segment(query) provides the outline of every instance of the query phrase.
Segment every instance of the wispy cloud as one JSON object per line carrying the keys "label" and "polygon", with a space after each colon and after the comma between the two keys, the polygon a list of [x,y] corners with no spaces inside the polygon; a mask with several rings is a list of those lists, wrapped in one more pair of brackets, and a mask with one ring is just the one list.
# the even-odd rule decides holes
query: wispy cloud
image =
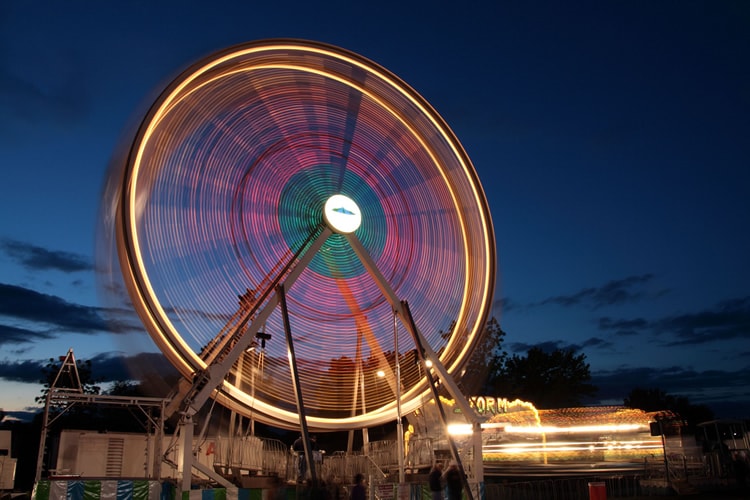
{"label": "wispy cloud", "polygon": [[630,320],[621,319],[615,320],[608,317],[603,317],[598,320],[598,326],[600,330],[607,331],[611,331],[620,336],[636,335],[642,332],[649,327],[649,322],[643,318],[629,319]]}
{"label": "wispy cloud", "polygon": [[162,379],[171,376],[176,376],[177,372],[161,353],[144,352],[128,356],[117,353],[103,353],[90,358],[93,377],[104,382],[110,382],[158,377]]}
{"label": "wispy cloud", "polygon": [[641,288],[653,280],[654,274],[645,274],[637,276],[631,276],[623,279],[610,281],[599,287],[585,288],[569,295],[561,295],[550,297],[532,305],[541,306],[553,304],[565,307],[583,306],[595,309],[602,307],[634,302],[652,295],[649,291]]}
{"label": "wispy cloud", "polygon": [[[142,331],[142,326],[134,321],[127,318],[116,320],[106,320],[102,314],[109,311],[96,307],[87,306],[71,303],[57,296],[42,293],[16,285],[0,283],[0,316],[28,322],[39,325],[38,329],[28,338],[35,339],[51,338],[59,333],[72,332],[84,334],[96,334],[104,332],[115,333],[123,333],[137,331]],[[17,327],[6,325],[10,333],[16,335],[21,333]],[[114,318],[118,311],[111,311]]]}
{"label": "wispy cloud", "polygon": [[41,381],[43,377],[43,368],[47,365],[48,360],[4,360],[0,365],[0,378],[8,381],[30,383],[36,383]]}
{"label": "wispy cloud", "polygon": [[587,339],[581,344],[583,348],[591,347],[603,349],[611,349],[614,345],[613,343],[607,340],[597,337],[592,337]]}
{"label": "wispy cloud", "polygon": [[505,297],[494,299],[492,311],[496,315],[500,315],[501,313],[510,311],[514,309],[518,308],[518,305],[509,298]]}
{"label": "wispy cloud", "polygon": [[658,321],[654,325],[655,333],[666,333],[675,335],[675,340],[667,343],[668,346],[701,344],[723,340],[750,340],[750,297],[725,301],[719,303],[712,309],[689,314],[668,317]]}
{"label": "wispy cloud", "polygon": [[83,333],[97,333],[108,329],[107,324],[100,315],[97,308],[73,304],[55,296],[41,293],[19,286],[0,283],[0,315],[56,326],[61,329]]}
{"label": "wispy cloud", "polygon": [[68,252],[51,250],[27,243],[5,238],[0,241],[0,248],[11,258],[27,268],[33,270],[55,270],[68,273],[93,270],[93,265],[90,259],[84,256]]}
{"label": "wispy cloud", "polygon": [[[142,353],[128,356],[117,353],[103,353],[87,359],[78,358],[77,362],[90,361],[92,377],[99,383],[108,383],[118,381],[150,379],[164,379],[177,376],[177,372],[161,353]],[[43,359],[41,360],[4,360],[0,365],[0,379],[8,381],[27,383],[38,383],[44,379],[44,371],[51,360]]]}
{"label": "wispy cloud", "polygon": [[39,340],[47,340],[55,337],[48,332],[37,331],[0,324],[0,346],[3,346],[11,344],[21,344],[32,343]]}
{"label": "wispy cloud", "polygon": [[[90,109],[90,94],[88,86],[87,70],[83,58],[64,43],[47,45],[44,50],[35,51],[23,37],[14,36],[14,31],[24,23],[16,24],[12,13],[3,12],[0,16],[0,40],[3,50],[0,54],[0,107],[4,111],[0,116],[0,143],[9,143],[13,140],[28,140],[22,132],[44,124],[59,127],[67,127],[80,121]],[[29,71],[27,65],[30,58],[21,54],[30,50],[34,53],[33,60],[51,71],[43,76],[37,72]],[[35,19],[36,23],[43,23],[42,19]]]}
{"label": "wispy cloud", "polygon": [[[612,332],[618,335],[632,335],[650,333],[659,338],[661,344],[666,346],[695,345],[727,340],[740,340],[745,341],[750,339],[750,296],[717,303],[714,307],[693,313],[667,316],[659,319],[647,320],[643,318],[627,319],[615,319],[608,317],[599,318],[598,324],[599,330]],[[749,347],[744,351],[750,351]]]}
{"label": "wispy cloud", "polygon": [[610,370],[603,370],[592,372],[592,383],[599,388],[598,397],[604,400],[621,400],[635,388],[658,388],[671,395],[687,397],[694,404],[709,404],[721,416],[746,416],[750,408],[750,390],[745,382],[750,379],[750,367],[735,371],[711,370],[702,371],[676,366],[670,366],[662,368],[644,367],[621,367]]}
{"label": "wispy cloud", "polygon": [[653,282],[654,274],[643,274],[622,279],[609,281],[601,286],[585,288],[570,294],[553,296],[532,303],[519,303],[508,297],[497,298],[493,304],[494,310],[501,310],[505,312],[552,305],[556,305],[564,307],[582,307],[594,310],[607,306],[616,306],[635,302],[648,298],[654,298],[667,294],[667,290],[654,291],[645,287]]}

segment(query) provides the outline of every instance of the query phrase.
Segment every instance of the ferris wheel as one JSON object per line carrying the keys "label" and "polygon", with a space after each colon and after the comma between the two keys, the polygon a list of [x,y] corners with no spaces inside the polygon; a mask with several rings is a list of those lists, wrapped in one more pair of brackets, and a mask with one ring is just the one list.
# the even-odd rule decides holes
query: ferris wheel
{"label": "ferris wheel", "polygon": [[415,90],[378,64],[339,47],[304,40],[276,39],[241,44],[204,58],[184,71],[159,95],[138,128],[119,182],[115,227],[119,262],[131,299],[153,341],[193,388],[186,398],[210,396],[238,413],[281,428],[299,427],[302,396],[306,421],[310,428],[322,430],[359,429],[394,420],[397,410],[414,411],[430,388],[424,361],[431,360],[449,376],[464,368],[488,316],[495,282],[495,239],[486,198],[470,159],[443,119]]}

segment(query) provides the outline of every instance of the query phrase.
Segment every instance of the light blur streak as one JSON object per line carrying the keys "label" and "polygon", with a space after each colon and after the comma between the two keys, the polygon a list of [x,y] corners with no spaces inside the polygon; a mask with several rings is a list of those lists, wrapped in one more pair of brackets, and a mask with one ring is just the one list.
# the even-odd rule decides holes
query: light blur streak
{"label": "light blur streak", "polygon": [[446,427],[449,434],[455,436],[468,435],[472,434],[472,428],[471,424],[450,424]]}
{"label": "light blur streak", "polygon": [[[251,43],[231,48],[196,63],[165,89],[142,123],[129,156],[117,226],[121,262],[131,296],[151,336],[187,380],[206,365],[197,353],[217,336],[221,321],[236,312],[236,294],[259,289],[323,219],[323,204],[333,193],[349,196],[363,211],[358,236],[400,298],[410,302],[416,322],[449,371],[457,371],[467,360],[490,309],[495,286],[495,239],[486,199],[470,159],[444,121],[420,95],[382,67],[346,50],[312,42],[286,40]],[[356,338],[363,325],[369,351],[362,353],[365,365],[374,359],[382,367],[393,361],[387,324],[392,319],[389,305],[342,237],[333,235],[287,295],[300,375],[311,428],[339,430],[383,423],[395,417],[394,398],[373,380],[359,380],[367,392],[361,415],[350,415],[355,403],[342,387],[354,387]],[[279,427],[296,427],[297,421],[282,341],[268,342],[265,376],[250,388],[224,383],[220,401],[249,416]],[[404,405],[417,404],[424,383],[416,364],[406,363]],[[280,336],[280,314],[273,314],[266,320],[266,332]],[[441,336],[452,320],[457,326],[448,337]]]}
{"label": "light blur streak", "polygon": [[608,451],[620,450],[633,451],[661,450],[662,446],[659,440],[648,441],[619,442],[615,443],[596,441],[569,442],[563,441],[552,441],[545,444],[539,443],[524,443],[502,444],[487,445],[483,446],[483,453],[500,453],[510,455],[519,455],[529,453],[581,452]]}
{"label": "light blur streak", "polygon": [[588,425],[572,426],[568,427],[546,426],[529,427],[525,426],[516,426],[509,424],[494,423],[487,426],[490,427],[504,427],[506,432],[510,433],[533,434],[579,433],[597,433],[620,432],[642,430],[647,430],[649,427],[641,424],[608,424]]}

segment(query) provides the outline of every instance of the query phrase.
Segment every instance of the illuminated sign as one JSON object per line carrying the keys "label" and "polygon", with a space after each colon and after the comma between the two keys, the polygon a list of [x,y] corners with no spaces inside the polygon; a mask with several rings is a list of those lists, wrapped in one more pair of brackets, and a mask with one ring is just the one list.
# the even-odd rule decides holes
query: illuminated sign
{"label": "illuminated sign", "polygon": [[506,413],[508,412],[509,402],[506,398],[498,398],[490,396],[474,396],[469,398],[470,406],[476,410],[478,414],[483,415],[487,414],[494,415]]}

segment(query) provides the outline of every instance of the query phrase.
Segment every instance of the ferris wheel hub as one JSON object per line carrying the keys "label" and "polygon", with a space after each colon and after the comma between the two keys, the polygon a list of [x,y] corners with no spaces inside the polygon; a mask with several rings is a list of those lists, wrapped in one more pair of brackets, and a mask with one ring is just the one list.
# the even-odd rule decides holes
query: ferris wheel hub
{"label": "ferris wheel hub", "polygon": [[[163,89],[141,122],[131,144],[123,145],[123,158],[116,157],[103,204],[104,216],[112,232],[105,244],[115,245],[124,283],[149,335],[187,382],[211,372],[212,382],[222,382],[209,396],[242,415],[281,428],[296,429],[303,414],[316,430],[350,430],[388,423],[397,417],[399,404],[406,415],[422,404],[430,389],[420,363],[404,363],[399,372],[401,384],[389,368],[399,358],[394,311],[406,303],[415,313],[411,320],[426,334],[420,340],[438,366],[444,366],[447,378],[467,365],[471,354],[479,346],[496,281],[493,222],[477,174],[461,144],[436,111],[413,89],[381,65],[341,48],[299,39],[261,40],[237,45],[196,61]],[[245,351],[258,332],[290,332],[289,342],[270,342],[262,353]],[[300,359],[297,380],[286,362],[292,331],[304,340],[298,343],[295,359]],[[296,404],[298,393],[305,395],[305,413]],[[376,369],[385,369],[385,381],[378,380]],[[249,299],[235,306],[238,295]]]}
{"label": "ferris wheel hub", "polygon": [[350,198],[344,195],[336,194],[327,199],[323,209],[325,222],[333,231],[342,234],[349,234],[354,232],[360,227],[362,219],[361,211],[356,203]]}

